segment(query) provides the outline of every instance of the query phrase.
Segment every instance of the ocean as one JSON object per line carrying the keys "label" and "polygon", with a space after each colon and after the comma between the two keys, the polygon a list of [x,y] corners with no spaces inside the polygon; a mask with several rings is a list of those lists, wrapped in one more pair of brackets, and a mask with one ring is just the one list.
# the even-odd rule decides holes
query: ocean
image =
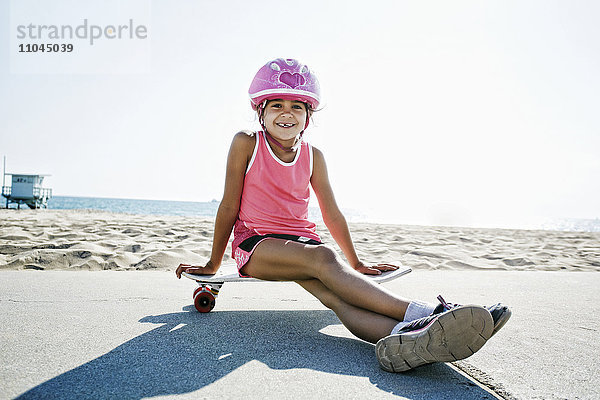
{"label": "ocean", "polygon": [[193,216],[206,217],[215,217],[219,205],[219,201],[203,202],[171,201],[161,200],[119,199],[109,198],[69,197],[58,196],[54,196],[48,202],[48,209],[90,209],[122,213],[136,214],[155,215]]}
{"label": "ocean", "polygon": [[[215,218],[219,203],[215,200],[208,202],[152,200],[124,199],[56,196],[54,196],[48,202],[48,209],[90,209],[122,213],[153,215],[193,216]],[[562,231],[600,232],[600,219],[553,218],[524,226],[498,227],[500,228],[557,230]],[[349,222],[390,223],[402,224],[402,221],[384,221],[379,217],[360,211],[349,209],[343,209],[344,214]],[[322,221],[321,215],[318,208],[310,207],[309,212],[309,218],[313,221],[318,222]]]}

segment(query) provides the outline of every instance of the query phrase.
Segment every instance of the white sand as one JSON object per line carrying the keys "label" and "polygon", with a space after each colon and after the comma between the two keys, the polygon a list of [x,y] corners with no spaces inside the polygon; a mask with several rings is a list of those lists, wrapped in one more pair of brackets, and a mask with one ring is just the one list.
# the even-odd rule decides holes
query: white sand
{"label": "white sand", "polygon": [[[11,210],[1,209],[0,214],[0,269],[79,270],[145,270],[150,269],[173,270],[180,263],[202,264],[210,256],[213,227],[213,220],[196,217],[156,216],[123,214],[84,210]],[[600,233],[487,229],[369,224],[351,224],[351,230],[357,250],[362,259],[369,262],[398,261],[415,269],[491,270],[600,271]],[[334,244],[323,225],[319,227],[319,232],[327,243]],[[228,248],[224,261],[230,260]]]}

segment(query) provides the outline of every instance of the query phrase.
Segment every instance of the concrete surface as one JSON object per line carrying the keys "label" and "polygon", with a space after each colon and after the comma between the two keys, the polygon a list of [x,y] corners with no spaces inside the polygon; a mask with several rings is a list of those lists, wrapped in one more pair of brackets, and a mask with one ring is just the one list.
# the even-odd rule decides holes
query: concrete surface
{"label": "concrete surface", "polygon": [[245,283],[224,285],[214,312],[199,315],[191,305],[194,281],[176,279],[172,272],[146,271],[125,272],[39,271],[0,271],[0,398],[98,398],[137,399],[154,397],[173,398],[258,398],[275,399],[322,398],[476,399],[511,398],[568,399],[600,398],[598,331],[600,327],[596,306],[599,302],[600,274],[571,272],[418,271],[385,285],[403,296],[431,301],[440,293],[450,302],[486,304],[501,301],[512,306],[513,319],[473,357],[455,364],[433,364],[399,375],[379,370],[372,345],[353,339],[333,314],[293,283]]}

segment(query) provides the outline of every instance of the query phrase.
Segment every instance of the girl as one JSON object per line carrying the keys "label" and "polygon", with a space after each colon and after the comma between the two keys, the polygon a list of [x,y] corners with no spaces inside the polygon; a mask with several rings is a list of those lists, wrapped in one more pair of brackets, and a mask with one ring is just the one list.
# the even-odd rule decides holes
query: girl
{"label": "girl", "polygon": [[[352,242],[347,223],[336,202],[329,180],[323,153],[303,140],[303,134],[320,102],[320,86],[314,73],[306,66],[293,59],[276,59],[263,66],[252,81],[249,92],[252,107],[256,111],[263,130],[258,132],[239,132],[234,136],[228,156],[224,194],[216,217],[211,257],[205,266],[180,265],[176,272],[179,279],[183,271],[194,274],[215,274],[219,268],[232,230],[234,234],[232,252],[240,274],[270,281],[295,281],[333,311],[352,333],[365,341],[376,343],[376,354],[382,368],[389,371],[404,371],[426,363],[463,359],[477,351],[511,317],[508,308],[499,304],[488,308],[448,304],[439,296],[440,304],[435,305],[404,299],[368,279],[364,274],[377,274],[398,268],[390,264],[368,265],[359,259]],[[314,223],[307,220],[310,185],[316,194],[325,224],[344,254],[346,262],[331,248],[322,244]]]}

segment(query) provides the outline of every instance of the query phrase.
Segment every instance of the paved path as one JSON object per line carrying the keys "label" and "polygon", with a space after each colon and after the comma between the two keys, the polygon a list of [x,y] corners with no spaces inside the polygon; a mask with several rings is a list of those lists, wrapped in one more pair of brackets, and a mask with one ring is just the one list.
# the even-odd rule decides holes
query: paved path
{"label": "paved path", "polygon": [[[321,398],[494,399],[493,395],[479,386],[479,381],[506,398],[600,398],[598,353],[599,318],[594,305],[599,303],[600,273],[420,271],[385,285],[403,295],[433,301],[439,292],[452,302],[488,303],[501,300],[513,306],[513,320],[478,353],[457,365],[441,364],[426,366],[404,374],[392,374],[379,370],[372,345],[352,338],[335,316],[293,283],[253,283],[225,285],[213,313],[198,314],[190,304],[194,282],[176,279],[173,273],[150,271],[121,272],[19,271],[0,271],[0,398],[99,398],[138,399],[146,397],[185,398],[247,398],[276,399]],[[476,380],[459,371],[468,371]]]}

